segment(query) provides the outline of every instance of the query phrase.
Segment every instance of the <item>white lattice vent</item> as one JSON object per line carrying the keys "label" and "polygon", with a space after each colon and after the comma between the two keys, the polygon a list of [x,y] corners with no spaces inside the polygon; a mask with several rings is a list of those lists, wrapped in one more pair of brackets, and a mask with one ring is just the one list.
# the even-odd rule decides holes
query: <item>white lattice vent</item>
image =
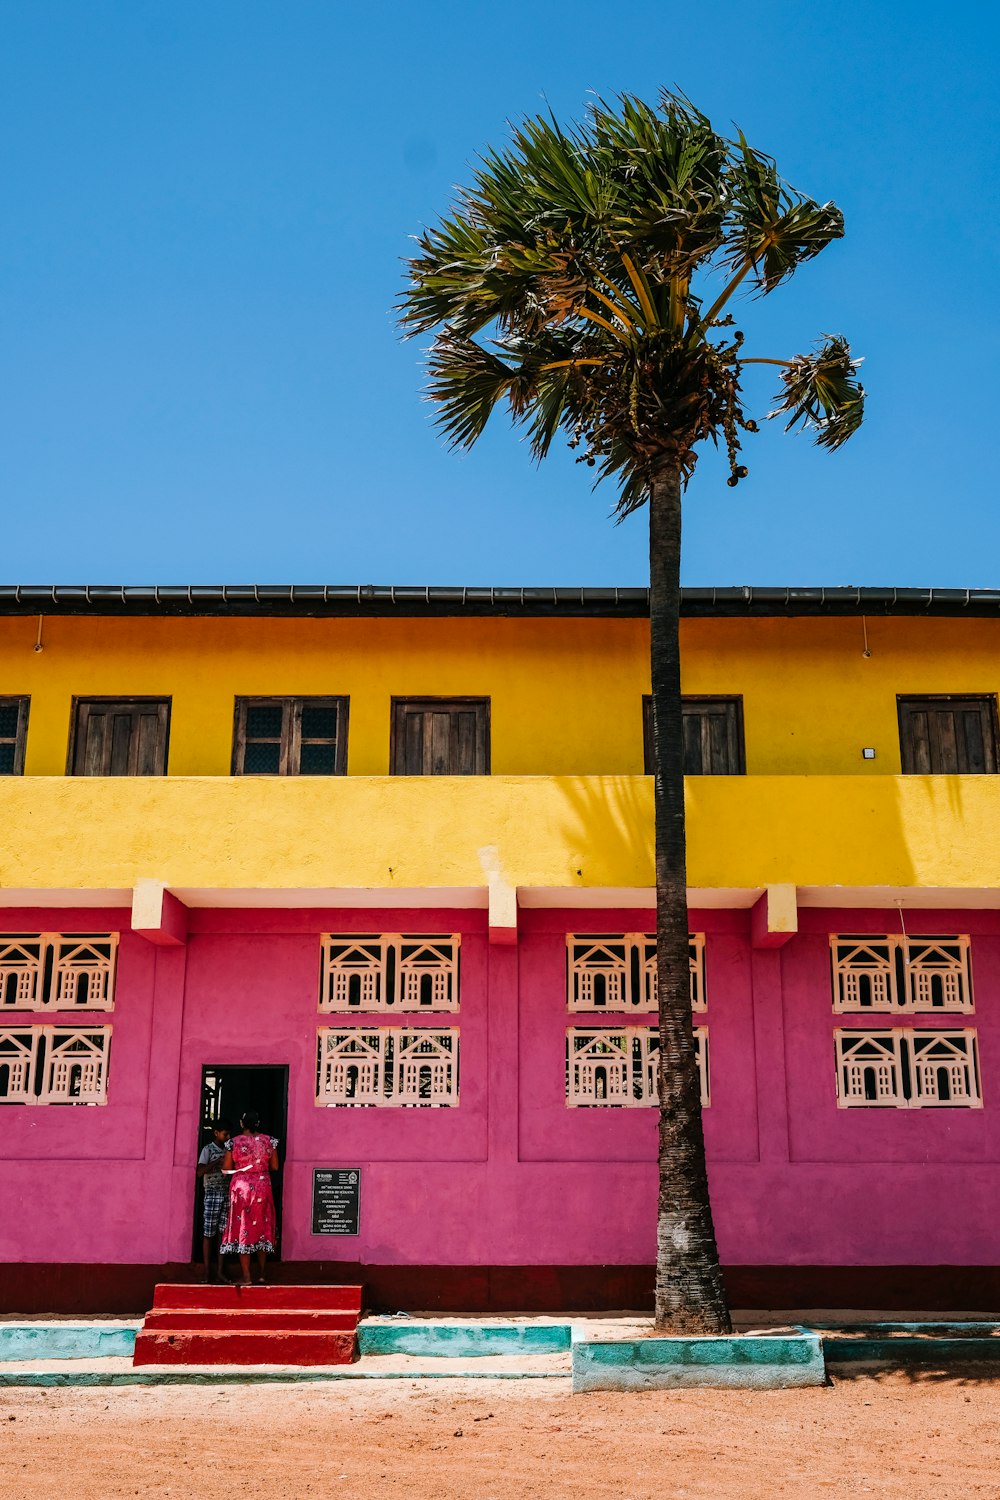
{"label": "white lattice vent", "polygon": [[[705,935],[701,933],[689,934],[689,959],[690,989],[692,1009],[696,1012],[705,1011],[707,1003],[705,984]],[[656,992],[654,987],[654,1001]]]}
{"label": "white lattice vent", "polygon": [[911,937],[905,940],[907,1009],[918,1012],[939,1011],[971,1012],[974,1008],[970,961],[970,940],[968,936],[950,937]]}
{"label": "white lattice vent", "polygon": [[343,1030],[322,1027],[318,1029],[317,1104],[338,1107],[452,1107],[459,1103],[459,1029],[453,1028],[360,1027]]}
{"label": "white lattice vent", "polygon": [[911,1104],[916,1107],[951,1106],[980,1107],[982,1103],[979,1073],[977,1036],[973,1029],[950,1033],[912,1030],[908,1034],[913,1094]]}
{"label": "white lattice vent", "polygon": [[29,1028],[21,1030],[6,1028],[0,1030],[0,1103],[36,1103],[35,1086],[38,1052],[42,1028]]}
{"label": "white lattice vent", "polygon": [[114,985],[118,940],[118,934],[96,936],[52,936],[54,959],[53,965],[51,1006],[58,1009],[112,1009],[114,1002]]}
{"label": "white lattice vent", "polygon": [[456,1011],[459,1007],[459,959],[461,938],[459,934],[441,935],[384,934],[367,936],[330,934],[322,936],[321,982],[319,1008],[323,1011],[366,1013]]}
{"label": "white lattice vent", "polygon": [[[568,1107],[647,1107],[658,1103],[657,1080],[659,1037],[657,1029],[645,1026],[622,1028],[616,1031],[569,1027],[566,1034],[566,1102]],[[704,1108],[710,1104],[708,1032],[706,1027],[694,1027],[701,1087],[701,1101]]]}
{"label": "white lattice vent", "polygon": [[[568,1007],[572,1012],[593,1010],[624,1013],[642,1010],[655,1010],[657,1005],[657,961],[655,936],[642,933],[608,934],[567,934],[567,985]],[[695,1011],[706,1009],[704,933],[689,936],[689,964],[691,1004]]]}
{"label": "white lattice vent", "polygon": [[982,1103],[976,1030],[947,1031],[897,1027],[879,1031],[835,1030],[838,1105],[842,1108],[900,1108],[954,1107],[979,1108]]}
{"label": "white lattice vent", "polygon": [[58,1026],[37,1026],[23,1029],[5,1028],[0,1031],[0,1103],[49,1104],[106,1104],[112,1027],[85,1028]]}
{"label": "white lattice vent", "polygon": [[599,1105],[629,1106],[646,1102],[643,1096],[645,1084],[642,1071],[640,1038],[647,1029],[627,1028],[615,1033],[578,1028],[569,1028],[566,1035],[566,1102],[570,1107]]}
{"label": "white lattice vent", "polygon": [[28,1009],[38,1011],[72,1010],[111,1010],[114,1003],[118,934],[79,934],[42,933],[0,935],[0,1010]]}
{"label": "white lattice vent", "polygon": [[44,935],[9,935],[0,936],[0,1004],[5,1009],[36,1009],[42,1003],[46,945]]}
{"label": "white lattice vent", "polygon": [[834,935],[830,937],[833,980],[833,1008],[835,1012],[970,1012],[974,1009],[968,936],[918,937],[899,935]]}
{"label": "white lattice vent", "polygon": [[878,1106],[905,1107],[901,1046],[903,1031],[899,1029],[867,1033],[836,1030],[835,1035],[837,1063],[838,1101],[841,1107],[874,1107]]}
{"label": "white lattice vent", "polygon": [[402,1106],[449,1106],[458,1103],[458,1029],[452,1028],[444,1031],[415,1030],[407,1031],[401,1029],[394,1040],[394,1083],[393,1102]]}
{"label": "white lattice vent", "polygon": [[317,1103],[353,1106],[373,1106],[386,1102],[386,1077],[385,1062],[387,1030],[364,1030],[360,1028],[343,1031],[320,1027],[318,1035]]}

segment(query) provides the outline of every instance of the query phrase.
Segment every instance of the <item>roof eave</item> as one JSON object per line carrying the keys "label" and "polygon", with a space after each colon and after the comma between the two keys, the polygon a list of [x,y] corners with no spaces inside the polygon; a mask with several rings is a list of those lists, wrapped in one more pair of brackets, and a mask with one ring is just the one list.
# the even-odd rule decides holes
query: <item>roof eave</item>
{"label": "roof eave", "polygon": [[[647,588],[340,585],[292,585],[142,586],[74,585],[0,585],[0,615],[271,617],[429,617],[462,616],[643,618],[649,614],[649,592]],[[914,615],[1000,617],[1000,590],[872,587],[689,587],[682,589],[682,614],[691,617]]]}

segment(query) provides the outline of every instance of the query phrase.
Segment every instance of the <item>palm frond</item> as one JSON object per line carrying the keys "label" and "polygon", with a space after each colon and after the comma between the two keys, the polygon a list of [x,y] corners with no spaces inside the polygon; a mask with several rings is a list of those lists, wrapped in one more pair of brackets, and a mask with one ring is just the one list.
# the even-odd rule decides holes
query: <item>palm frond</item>
{"label": "palm frond", "polygon": [[[680,93],[665,91],[654,105],[626,95],[610,105],[597,100],[582,122],[567,130],[543,114],[520,121],[505,146],[485,152],[446,218],[420,235],[398,311],[404,335],[432,333],[429,394],[448,442],[465,448],[476,441],[499,403],[525,431],[535,460],[545,457],[561,432],[600,480],[617,483],[619,516],[644,503],[652,478],[664,465],[675,465],[689,479],[704,439],[726,445],[733,484],[748,472],[737,459],[743,432],[756,430],[744,413],[740,383],[742,335],[722,332],[734,321],[724,306],[741,287],[767,294],[844,231],[839,209],[800,195],[782,180],[772,159],[751,148],[743,136],[728,140]],[[788,364],[778,412],[813,429],[823,447],[839,447],[862,420],[864,398],[846,342],[828,339],[821,348]],[[705,278],[723,267],[730,274],[718,296],[706,295]]]}
{"label": "palm frond", "polygon": [[773,160],[749,146],[741,132],[733,153],[730,176],[731,200],[727,216],[725,261],[734,272],[750,265],[753,282],[763,294],[770,293],[801,264],[818,254],[831,240],[843,236],[843,215],[833,202],[820,204],[796,192],[780,178]]}
{"label": "palm frond", "polygon": [[470,448],[481,435],[497,403],[510,394],[518,373],[495,354],[472,339],[445,330],[436,337],[428,357],[428,396],[437,408],[436,420],[451,446]]}
{"label": "palm frond", "polygon": [[838,448],[860,427],[864,415],[865,391],[856,377],[861,360],[852,358],[850,346],[844,336],[828,336],[811,354],[795,356],[781,376],[783,387],[778,404],[768,415],[769,419],[789,413],[786,432],[801,422],[806,430],[815,431],[817,444],[831,450]]}

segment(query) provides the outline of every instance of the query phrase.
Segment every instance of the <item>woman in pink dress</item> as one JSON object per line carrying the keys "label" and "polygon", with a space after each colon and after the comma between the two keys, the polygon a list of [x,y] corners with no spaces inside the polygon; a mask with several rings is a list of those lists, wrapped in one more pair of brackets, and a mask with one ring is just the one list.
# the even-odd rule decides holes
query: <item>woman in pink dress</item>
{"label": "woman in pink dress", "polygon": [[220,1254],[239,1254],[244,1285],[251,1284],[250,1257],[255,1254],[257,1262],[257,1281],[264,1282],[266,1255],[276,1249],[276,1225],[270,1173],[278,1169],[277,1139],[259,1132],[259,1118],[255,1111],[247,1111],[241,1118],[242,1133],[232,1138],[222,1165],[223,1174],[230,1174],[230,1190],[228,1218],[220,1247]]}

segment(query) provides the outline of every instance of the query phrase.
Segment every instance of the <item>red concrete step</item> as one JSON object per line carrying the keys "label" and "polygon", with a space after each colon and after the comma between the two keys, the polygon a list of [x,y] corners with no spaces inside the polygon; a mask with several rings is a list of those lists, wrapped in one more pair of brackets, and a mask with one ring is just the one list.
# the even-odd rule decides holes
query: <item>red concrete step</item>
{"label": "red concrete step", "polygon": [[245,1287],[241,1284],[219,1285],[200,1283],[159,1284],[155,1287],[153,1305],[155,1309],[187,1309],[214,1310],[226,1308],[245,1310],[252,1309],[314,1311],[336,1311],[360,1313],[363,1289],[359,1286],[316,1285],[270,1285]]}
{"label": "red concrete step", "polygon": [[355,1335],[345,1332],[267,1331],[263,1332],[149,1331],[140,1330],[137,1336],[133,1361],[134,1366],[165,1365],[281,1365],[312,1366],[350,1364],[353,1360],[355,1351]]}
{"label": "red concrete step", "polygon": [[242,1310],[225,1307],[216,1309],[194,1308],[189,1309],[155,1308],[146,1314],[143,1327],[147,1330],[227,1331],[336,1331],[355,1332],[359,1314],[355,1311],[318,1311],[311,1309],[254,1309]]}

